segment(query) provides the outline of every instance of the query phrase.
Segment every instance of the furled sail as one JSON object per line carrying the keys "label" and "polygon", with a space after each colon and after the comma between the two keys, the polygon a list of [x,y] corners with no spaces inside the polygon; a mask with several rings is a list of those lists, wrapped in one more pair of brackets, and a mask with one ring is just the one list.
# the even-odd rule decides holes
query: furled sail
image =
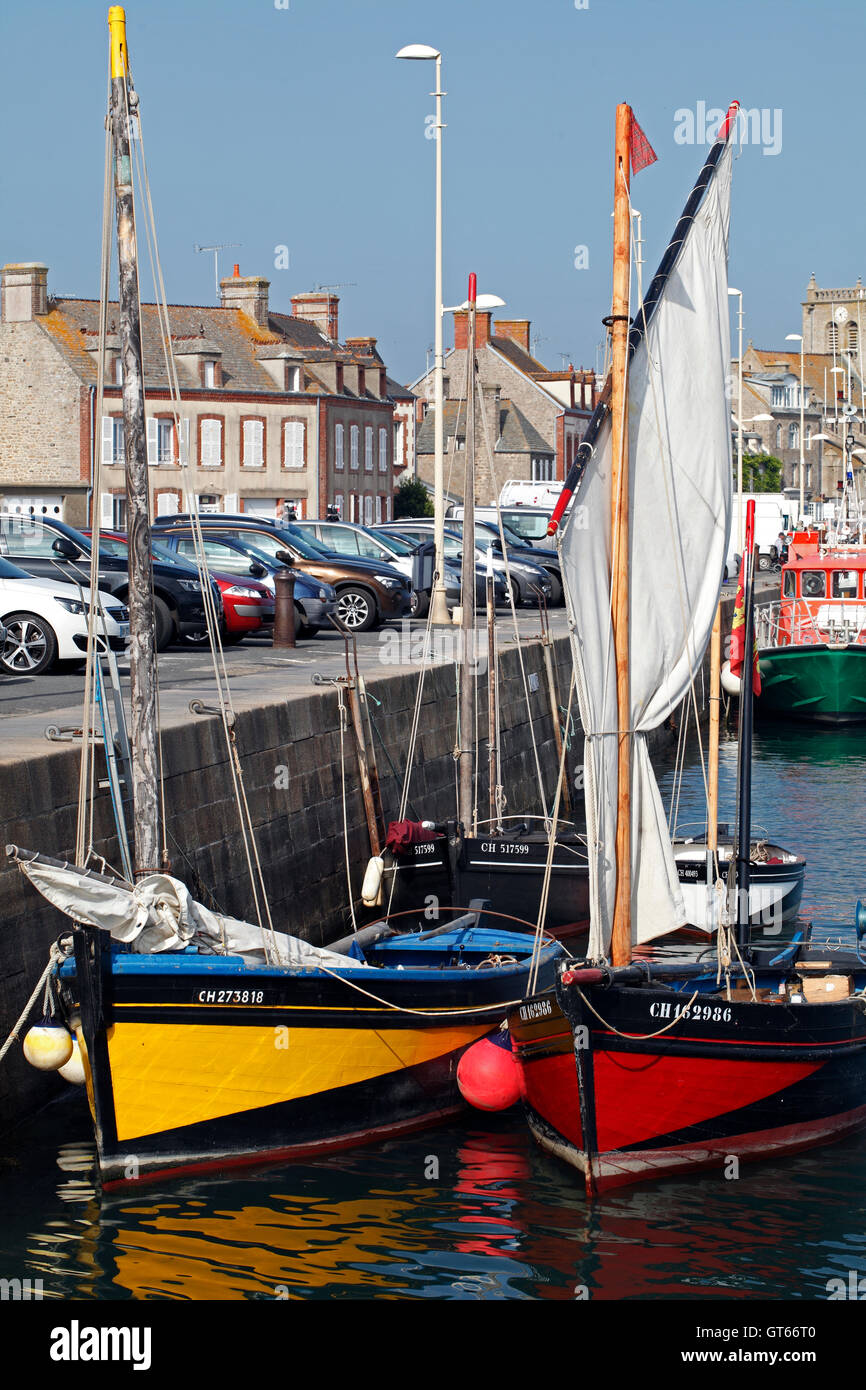
{"label": "furled sail", "polygon": [[143,954],[180,951],[191,944],[210,954],[241,956],[248,964],[271,964],[287,967],[325,967],[342,971],[371,968],[364,962],[314,946],[304,940],[212,912],[193,899],[182,882],[167,874],[151,874],[131,887],[67,866],[20,859],[21,870],[46,899],[74,920],[109,932],[114,940],[127,944],[134,952]]}
{"label": "furled sail", "polygon": [[[731,514],[731,460],[730,403],[725,389],[730,363],[727,268],[732,154],[729,138],[712,153],[705,166],[706,188],[677,248],[674,241],[660,271],[633,323],[628,410],[630,541],[629,563],[631,728],[634,733],[632,783],[632,941],[644,942],[684,924],[686,918],[664,812],[644,737],[677,707],[699,668],[708,642],[723,576]],[[585,789],[590,860],[591,956],[605,955],[610,940],[616,880],[614,852],[617,810],[617,696],[611,609],[611,438],[609,413],[598,431],[562,539],[563,578],[569,597],[578,698],[585,737]]]}

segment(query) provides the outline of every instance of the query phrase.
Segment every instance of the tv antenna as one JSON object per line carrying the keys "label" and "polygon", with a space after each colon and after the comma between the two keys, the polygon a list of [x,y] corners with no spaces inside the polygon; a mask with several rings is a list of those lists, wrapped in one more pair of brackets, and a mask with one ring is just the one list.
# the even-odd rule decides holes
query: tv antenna
{"label": "tv antenna", "polygon": [[558,355],[560,356],[562,364],[562,370],[566,371],[572,360],[572,355],[570,351],[560,351]]}
{"label": "tv antenna", "polygon": [[335,292],[340,289],[350,287],[356,287],[356,282],[344,282],[337,284],[316,284],[313,288],[313,292]]}
{"label": "tv antenna", "polygon": [[212,252],[214,256],[215,290],[217,300],[219,300],[220,291],[218,269],[218,254],[220,250],[241,247],[242,243],[222,243],[224,244],[206,246],[197,244],[194,244],[194,253],[207,253]]}

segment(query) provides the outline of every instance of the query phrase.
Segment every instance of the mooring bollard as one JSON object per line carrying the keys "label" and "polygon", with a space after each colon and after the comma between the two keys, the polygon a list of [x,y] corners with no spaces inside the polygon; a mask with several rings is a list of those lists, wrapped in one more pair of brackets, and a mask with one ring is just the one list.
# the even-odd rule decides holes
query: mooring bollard
{"label": "mooring bollard", "polygon": [[294,591],[296,573],[289,567],[275,574],[275,609],[273,643],[273,648],[296,647]]}

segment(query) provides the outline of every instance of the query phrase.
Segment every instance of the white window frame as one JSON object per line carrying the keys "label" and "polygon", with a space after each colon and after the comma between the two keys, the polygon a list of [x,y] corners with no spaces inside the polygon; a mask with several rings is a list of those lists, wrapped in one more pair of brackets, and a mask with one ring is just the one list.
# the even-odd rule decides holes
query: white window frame
{"label": "white window frame", "polygon": [[359,467],[359,426],[355,424],[350,426],[350,471],[358,471]]}
{"label": "white window frame", "polygon": [[345,467],[344,446],[344,428],[343,424],[338,422],[335,426],[335,469],[338,471],[343,471]]}
{"label": "white window frame", "polygon": [[373,454],[373,442],[374,432],[372,426],[365,426],[365,471],[372,472],[374,467]]}
{"label": "white window frame", "polygon": [[385,518],[386,522],[391,522],[392,518],[392,497],[388,494],[385,499]]}
{"label": "white window frame", "polygon": [[364,519],[364,525],[368,526],[372,525],[373,509],[373,498],[371,494],[364,494],[364,501],[363,511]]}
{"label": "white window frame", "polygon": [[305,439],[306,431],[304,421],[289,420],[284,422],[283,429],[284,468],[297,470],[306,468],[305,447]]}
{"label": "white window frame", "polygon": [[382,523],[382,496],[377,494],[375,500],[375,522],[377,525]]}
{"label": "white window frame", "polygon": [[213,360],[205,360],[203,364],[203,384],[205,389],[215,389],[216,385],[216,362]]}
{"label": "white window frame", "polygon": [[246,468],[264,468],[265,464],[264,455],[264,422],[260,419],[247,419],[243,421],[242,438],[242,466]]}
{"label": "white window frame", "polygon": [[380,427],[379,432],[379,453],[378,462],[379,472],[386,473],[388,469],[388,436],[389,432],[387,427]]}

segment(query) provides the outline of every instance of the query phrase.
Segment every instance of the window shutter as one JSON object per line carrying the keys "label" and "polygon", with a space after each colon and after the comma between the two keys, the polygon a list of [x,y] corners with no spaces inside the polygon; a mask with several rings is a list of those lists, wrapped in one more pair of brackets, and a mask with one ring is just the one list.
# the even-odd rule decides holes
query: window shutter
{"label": "window shutter", "polygon": [[152,417],[147,419],[146,424],[147,450],[147,460],[149,465],[155,465],[158,461],[158,421]]}
{"label": "window shutter", "polygon": [[113,529],[114,517],[114,496],[110,493],[100,493],[100,523],[102,528],[109,529]]}
{"label": "window shutter", "polygon": [[101,451],[101,459],[103,466],[113,464],[113,444],[114,430],[112,417],[103,415],[102,420],[101,438],[102,442]]}
{"label": "window shutter", "polygon": [[304,423],[297,421],[287,421],[284,427],[284,459],[286,468],[301,469],[305,466],[304,451]]}
{"label": "window shutter", "polygon": [[338,422],[335,427],[335,468],[342,471],[344,467],[344,426]]}
{"label": "window shutter", "polygon": [[382,500],[381,496],[377,495],[375,501],[375,518],[376,524],[380,524],[382,521]]}
{"label": "window shutter", "polygon": [[372,525],[373,503],[372,495],[371,497],[369,494],[364,497],[364,525]]}
{"label": "window shutter", "polygon": [[379,472],[386,472],[388,467],[388,432],[386,428],[380,428],[379,433]]}
{"label": "window shutter", "polygon": [[365,428],[365,471],[372,471],[373,467],[373,430],[370,425]]}
{"label": "window shutter", "polygon": [[179,509],[179,497],[177,493],[173,492],[161,492],[157,498],[157,516],[169,516],[177,514]]}
{"label": "window shutter", "polygon": [[180,417],[179,442],[179,460],[180,466],[188,466],[189,462],[189,449],[190,427],[189,417]]}
{"label": "window shutter", "polygon": [[223,500],[223,509],[224,513],[237,513],[239,509],[239,494],[226,494]]}

